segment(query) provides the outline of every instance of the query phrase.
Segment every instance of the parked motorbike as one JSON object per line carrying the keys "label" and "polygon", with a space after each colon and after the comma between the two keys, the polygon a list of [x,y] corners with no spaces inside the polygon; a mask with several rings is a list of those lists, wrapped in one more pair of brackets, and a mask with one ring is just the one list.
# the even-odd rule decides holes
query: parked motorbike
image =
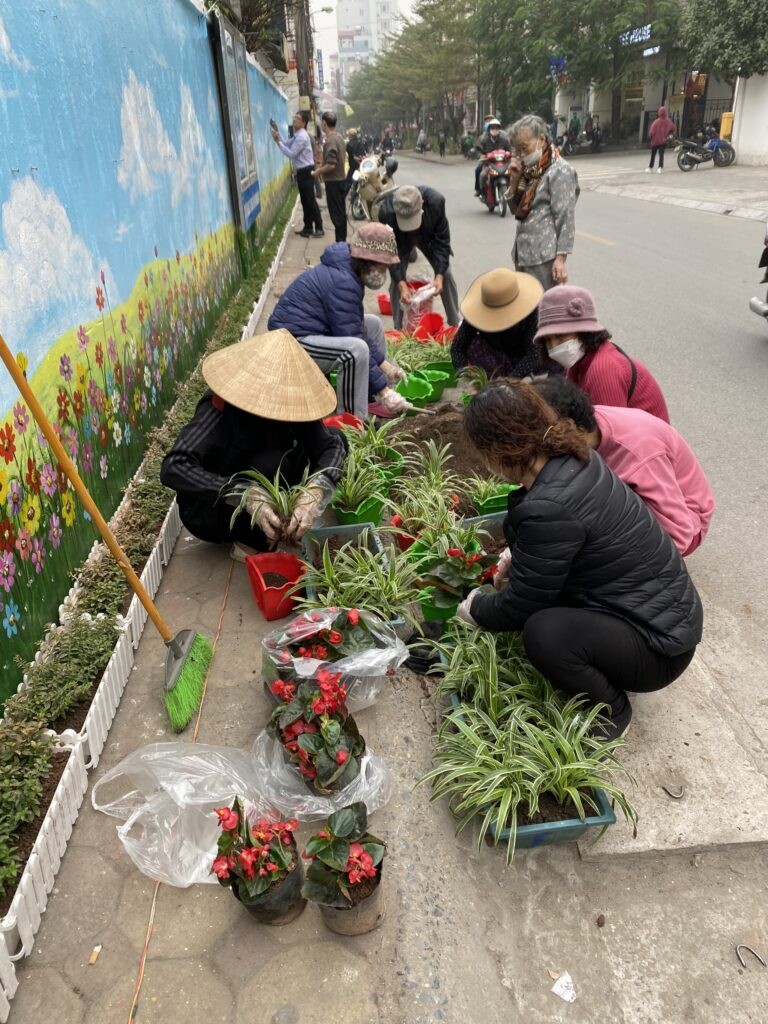
{"label": "parked motorbike", "polygon": [[352,176],[352,184],[348,194],[348,208],[353,220],[377,220],[376,208],[383,197],[395,189],[394,176],[398,168],[398,161],[392,156],[383,157],[379,155],[366,157]]}
{"label": "parked motorbike", "polygon": [[569,131],[556,137],[556,144],[560,152],[564,156],[568,156],[578,151],[579,147],[579,143],[574,132]]}
{"label": "parked motorbike", "polygon": [[681,141],[677,157],[678,167],[685,172],[689,171],[701,164],[711,161],[718,167],[726,167],[733,163],[736,155],[733,147],[728,141],[720,138],[716,128],[711,124],[705,126],[701,131],[697,132],[695,138]]}
{"label": "parked motorbike", "polygon": [[[761,317],[762,317],[768,325],[768,294],[767,292],[765,302],[756,296],[751,299],[749,305],[752,312]],[[764,273],[761,284],[768,284],[768,222],[766,222],[763,249],[758,265],[759,268],[764,268]]]}
{"label": "parked motorbike", "polygon": [[484,161],[487,172],[484,185],[479,198],[492,215],[498,206],[502,218],[506,216],[507,210],[507,200],[505,195],[509,185],[509,167],[512,156],[511,152],[505,149],[498,149],[490,152],[486,155]]}

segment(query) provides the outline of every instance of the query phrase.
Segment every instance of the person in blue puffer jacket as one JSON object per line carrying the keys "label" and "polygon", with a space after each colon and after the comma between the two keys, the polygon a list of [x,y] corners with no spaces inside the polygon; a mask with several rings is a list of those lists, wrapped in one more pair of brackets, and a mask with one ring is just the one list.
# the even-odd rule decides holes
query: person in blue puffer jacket
{"label": "person in blue puffer jacket", "polygon": [[291,283],[278,302],[268,321],[269,330],[287,329],[299,342],[323,372],[338,370],[337,393],[339,409],[363,419],[369,413],[369,400],[374,399],[383,415],[406,412],[412,406],[390,386],[406,375],[398,367],[387,361],[383,326],[379,317],[364,314],[363,299],[365,288],[381,289],[386,277],[386,267],[400,261],[391,227],[376,223],[362,225],[350,243],[342,242],[329,245],[322,254],[320,264],[305,271]]}

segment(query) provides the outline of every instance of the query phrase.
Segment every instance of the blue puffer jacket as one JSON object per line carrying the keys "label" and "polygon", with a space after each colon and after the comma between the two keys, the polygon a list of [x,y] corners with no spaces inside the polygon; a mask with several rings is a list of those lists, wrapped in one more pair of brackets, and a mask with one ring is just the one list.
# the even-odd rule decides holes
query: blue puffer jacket
{"label": "blue puffer jacket", "polygon": [[[286,329],[298,339],[311,335],[365,338],[363,305],[364,285],[352,268],[349,244],[345,242],[328,245],[322,254],[320,264],[305,271],[292,282],[279,300],[268,321],[268,330]],[[387,380],[378,365],[386,355],[368,341],[371,351],[369,381],[371,395],[386,387]]]}

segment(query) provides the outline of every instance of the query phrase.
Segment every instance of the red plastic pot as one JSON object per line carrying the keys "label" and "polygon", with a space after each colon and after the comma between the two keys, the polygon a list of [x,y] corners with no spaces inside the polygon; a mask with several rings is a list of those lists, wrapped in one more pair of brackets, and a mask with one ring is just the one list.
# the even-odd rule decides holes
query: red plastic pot
{"label": "red plastic pot", "polygon": [[395,342],[402,340],[403,336],[403,332],[398,330],[391,330],[389,331],[385,331],[385,336],[386,338]]}
{"label": "red plastic pot", "polygon": [[324,425],[330,427],[334,427],[341,429],[346,426],[354,427],[356,429],[363,429],[364,426],[363,421],[351,414],[344,412],[328,417],[322,421]]}
{"label": "red plastic pot", "polygon": [[435,339],[442,333],[445,323],[444,318],[441,314],[433,312],[423,314],[413,335],[418,339],[423,341]]}
{"label": "red plastic pot", "polygon": [[[406,551],[415,541],[415,539],[405,534],[399,533],[394,534],[396,543],[400,551]],[[389,525],[395,527],[400,526],[400,516],[394,516],[390,521]]]}
{"label": "red plastic pot", "polygon": [[435,338],[440,344],[450,346],[452,343],[458,329],[456,326],[446,325],[443,328]]}
{"label": "red plastic pot", "polygon": [[[305,568],[302,562],[297,556],[284,552],[270,552],[246,557],[245,562],[254,598],[264,618],[268,621],[279,619],[291,614],[295,605],[295,596],[289,596],[288,592],[301,578]],[[271,586],[267,584],[264,577],[271,572],[284,577],[286,582],[279,586]]]}
{"label": "red plastic pot", "polygon": [[392,309],[390,297],[387,292],[377,293],[377,300],[379,311],[382,315],[392,315]]}

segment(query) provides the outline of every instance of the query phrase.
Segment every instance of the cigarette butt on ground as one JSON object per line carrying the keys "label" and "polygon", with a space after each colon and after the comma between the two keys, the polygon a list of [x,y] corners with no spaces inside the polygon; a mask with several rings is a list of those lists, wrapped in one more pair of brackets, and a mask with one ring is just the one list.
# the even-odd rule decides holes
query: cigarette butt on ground
{"label": "cigarette butt on ground", "polygon": [[92,951],[89,958],[88,965],[95,965],[103,948],[101,942],[93,947]]}

